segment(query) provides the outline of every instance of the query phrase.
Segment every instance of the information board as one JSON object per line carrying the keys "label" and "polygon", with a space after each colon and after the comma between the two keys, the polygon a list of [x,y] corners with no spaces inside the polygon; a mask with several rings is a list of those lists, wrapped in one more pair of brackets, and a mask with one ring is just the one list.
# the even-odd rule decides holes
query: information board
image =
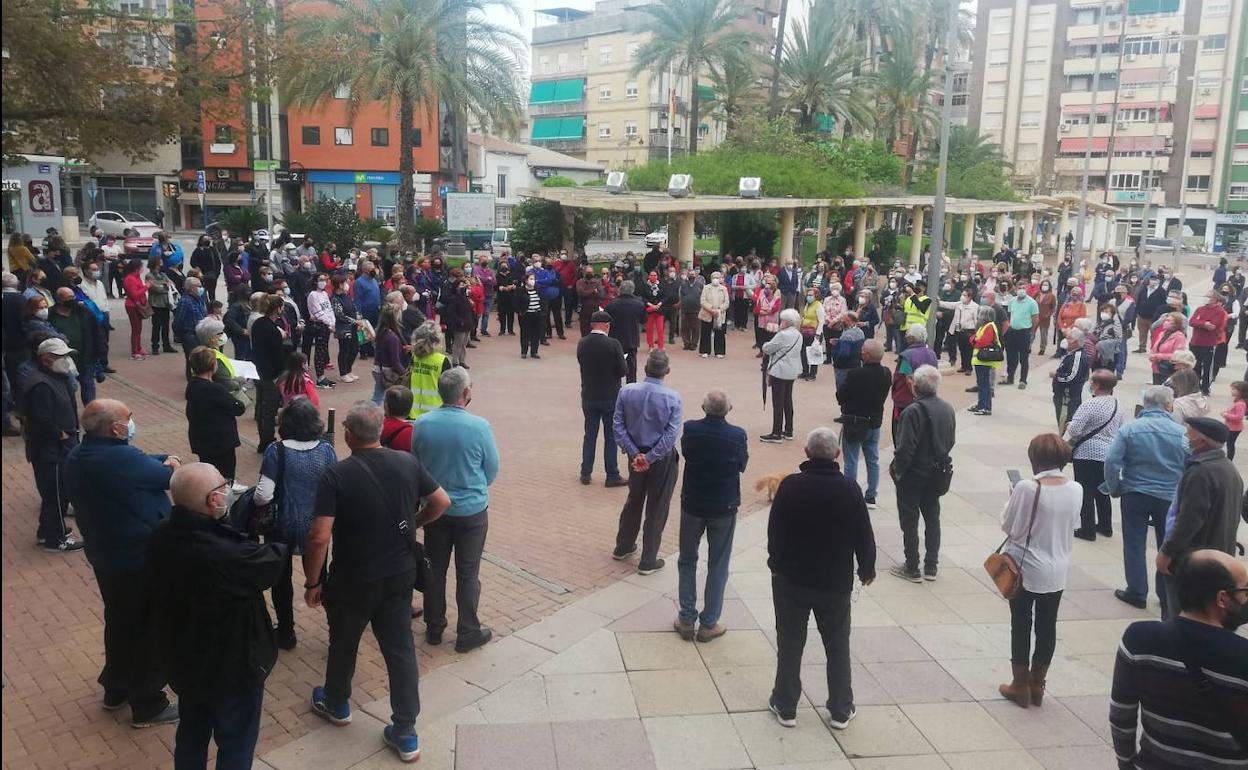
{"label": "information board", "polygon": [[495,195],[488,193],[474,193],[448,192],[446,204],[447,230],[456,233],[492,232],[495,226]]}

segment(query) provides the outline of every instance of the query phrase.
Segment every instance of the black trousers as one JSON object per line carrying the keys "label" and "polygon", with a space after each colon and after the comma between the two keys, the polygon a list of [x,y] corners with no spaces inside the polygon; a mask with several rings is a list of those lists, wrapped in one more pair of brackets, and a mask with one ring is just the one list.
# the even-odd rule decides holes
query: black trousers
{"label": "black trousers", "polygon": [[480,592],[479,572],[488,529],[488,509],[469,516],[443,516],[426,526],[424,543],[431,568],[424,594],[424,619],[429,630],[441,631],[447,625],[446,577],[453,553],[456,575],[457,638],[466,640],[480,633],[481,627],[478,615]]}
{"label": "black trousers", "polygon": [[925,568],[933,569],[937,567],[940,542],[940,498],[932,488],[930,475],[910,472],[903,475],[896,487],[899,522],[903,535],[903,545],[906,569],[913,570],[919,568],[918,525],[921,516],[924,524],[924,546],[925,552],[923,562]]}
{"label": "black trousers", "polygon": [[752,303],[750,298],[746,297],[734,298],[731,302],[732,318],[735,329],[743,330],[748,328],[748,320]]}
{"label": "black trousers", "polygon": [[1085,459],[1076,459],[1072,460],[1074,478],[1083,488],[1080,529],[1091,532],[1096,526],[1112,532],[1112,504],[1109,496],[1098,491],[1099,485],[1104,482],[1104,461]]}
{"label": "black trousers", "polygon": [[1015,329],[1011,328],[1004,333],[1004,345],[1007,358],[1007,379],[1013,380],[1016,371],[1021,365],[1020,381],[1025,383],[1028,379],[1031,336],[1031,329]]}
{"label": "black trousers", "polygon": [[104,607],[104,634],[105,664],[97,680],[109,697],[124,697],[129,701],[133,717],[137,721],[152,717],[166,707],[169,702],[163,690],[165,682],[158,669],[153,644],[156,634],[154,609],[146,572],[107,573],[96,570],[95,575]]}
{"label": "black trousers", "polygon": [[772,411],[772,435],[793,435],[794,427],[793,389],[794,385],[794,380],[771,377]]}
{"label": "black trousers", "polygon": [[253,763],[262,712],[264,688],[262,683],[248,691],[229,698],[212,701],[195,701],[182,697],[179,701],[179,721],[176,733],[174,760],[174,770],[206,770],[209,741],[215,738],[217,746],[216,770],[250,770]]}
{"label": "black trousers", "polygon": [[514,333],[514,323],[516,314],[513,308],[513,301],[509,295],[500,295],[497,301],[498,306],[499,334],[510,334]]}
{"label": "black trousers", "polygon": [[973,332],[961,330],[955,333],[954,337],[956,345],[958,361],[954,362],[959,364],[959,371],[968,372],[972,372],[972,358],[973,354],[972,341]]}
{"label": "black trousers", "polygon": [[68,533],[64,520],[69,502],[63,472],[63,457],[55,461],[38,461],[31,463],[36,488],[40,496],[40,504],[37,534],[37,541],[54,544],[61,542]]}
{"label": "black trousers", "polygon": [[262,377],[256,381],[256,398],[255,411],[258,428],[258,438],[261,446],[266,446],[274,441],[275,435],[276,416],[281,404],[281,398],[275,381]]}
{"label": "black trousers", "polygon": [[318,381],[323,378],[329,359],[329,342],[331,335],[331,330],[328,325],[318,322],[313,322],[312,335],[315,352],[313,363],[315,374]]}
{"label": "black trousers", "polygon": [[420,711],[419,672],[411,627],[411,607],[415,571],[406,572],[365,583],[350,584],[331,575],[323,596],[329,629],[329,643],[324,690],[332,705],[344,704],[350,697],[359,643],[366,627],[370,625],[385,662],[388,675],[392,715],[391,719],[400,735],[413,735],[415,721]]}
{"label": "black trousers", "polygon": [[197,453],[198,461],[214,465],[226,480],[232,480],[236,478],[236,447],[231,449],[218,452]]}
{"label": "black trousers", "polygon": [[1194,370],[1199,377],[1201,393],[1209,393],[1213,369],[1215,346],[1199,346],[1193,345],[1189,347],[1196,359]]}
{"label": "black trousers", "polygon": [[681,314],[678,307],[673,306],[664,308],[663,313],[665,320],[667,339],[667,344],[672,344],[680,334],[680,318]]}
{"label": "black trousers", "polygon": [[151,349],[153,354],[159,351],[161,347],[167,349],[172,347],[170,335],[170,326],[171,312],[168,307],[153,307],[151,322]]}
{"label": "black trousers", "polygon": [[[1056,646],[1056,624],[1062,591],[1040,594],[1023,590],[1014,598],[1009,601],[1011,620],[1011,662],[1020,665],[1047,666],[1051,662]],[[1034,620],[1035,646],[1034,655],[1031,653],[1031,638]]]}
{"label": "black trousers", "polygon": [[946,342],[947,344],[952,318],[951,314],[937,320],[935,339],[932,348],[935,352],[938,359],[945,350]]}
{"label": "black trousers", "polygon": [[712,322],[706,321],[700,321],[700,328],[699,353],[704,354],[712,354],[712,346],[715,355],[726,355],[726,325],[716,325]]}
{"label": "black trousers", "polygon": [[288,547],[285,552],[285,559],[280,575],[271,588],[271,597],[278,630],[293,631],[294,626],[293,609],[294,595],[293,582],[293,561],[297,544],[289,543],[276,534],[272,536],[265,535],[265,543],[285,543]]}
{"label": "black trousers", "polygon": [[540,313],[522,313],[519,318],[521,355],[538,355],[538,347],[543,335],[543,319]]}
{"label": "black trousers", "polygon": [[809,616],[813,613],[826,655],[826,671],[828,695],[826,706],[834,719],[844,719],[854,707],[851,676],[850,656],[851,604],[849,594],[820,590],[798,585],[781,575],[772,573],[772,586],[776,623],[777,667],[772,697],[781,714],[787,717],[794,716],[801,693],[800,670],[807,637]]}
{"label": "black trousers", "polygon": [[359,351],[358,339],[353,330],[349,335],[338,335],[338,368],[340,377],[344,377],[350,373]]}
{"label": "black trousers", "polygon": [[642,537],[640,566],[653,565],[657,558],[679,469],[679,454],[674,450],[667,455],[653,463],[648,470],[641,472],[629,468],[628,495],[620,514],[616,546],[618,551],[627,551],[636,545],[639,531]]}
{"label": "black trousers", "polygon": [[637,356],[638,352],[637,348],[624,349],[626,364],[626,383],[633,383],[637,381]]}
{"label": "black trousers", "polygon": [[552,337],[552,330],[558,337],[562,338],[565,336],[564,329],[564,322],[562,310],[563,299],[561,294],[548,301],[544,332],[546,338]]}

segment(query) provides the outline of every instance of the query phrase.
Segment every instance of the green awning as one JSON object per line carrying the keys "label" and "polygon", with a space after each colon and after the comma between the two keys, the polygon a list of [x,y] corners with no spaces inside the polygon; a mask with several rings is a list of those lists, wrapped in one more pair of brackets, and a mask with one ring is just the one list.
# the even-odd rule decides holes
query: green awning
{"label": "green awning", "polygon": [[581,102],[584,98],[585,78],[575,78],[573,79],[553,80],[533,82],[531,86],[530,103],[536,105]]}
{"label": "green awning", "polygon": [[1128,0],[1127,7],[1127,15],[1141,15],[1165,13],[1178,13],[1180,6],[1180,0]]}
{"label": "green awning", "polygon": [[580,140],[584,138],[586,116],[582,116],[537,118],[533,122],[531,133],[531,142],[547,141]]}
{"label": "green awning", "polygon": [[531,86],[530,103],[536,105],[550,103],[554,101],[556,81],[543,81],[539,82],[533,82]]}
{"label": "green awning", "polygon": [[836,121],[834,117],[825,113],[816,113],[813,120],[815,130],[821,132],[830,133],[835,130]]}
{"label": "green awning", "polygon": [[697,87],[699,99],[701,101],[713,100],[715,97],[715,92],[713,87],[708,85],[700,84]]}

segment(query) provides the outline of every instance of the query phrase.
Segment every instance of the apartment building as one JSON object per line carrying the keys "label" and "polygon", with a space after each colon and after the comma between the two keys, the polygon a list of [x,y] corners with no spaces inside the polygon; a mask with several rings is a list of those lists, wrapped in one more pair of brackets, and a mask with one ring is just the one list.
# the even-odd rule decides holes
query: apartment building
{"label": "apartment building", "polygon": [[1245,3],[1234,0],[979,0],[969,102],[969,125],[999,142],[1020,191],[1040,194],[1079,193],[1086,154],[1089,154],[1089,199],[1123,208],[1112,242],[1131,245],[1139,240],[1147,207],[1148,237],[1176,237],[1180,220],[1185,220],[1184,235],[1212,250],[1233,249],[1246,235],[1234,215],[1248,210],[1248,84],[1245,80]]}
{"label": "apartment building", "polygon": [[[667,157],[670,136],[673,157],[687,152],[690,133],[690,77],[664,71],[630,74],[637,54],[646,37],[633,31],[640,20],[638,8],[650,0],[599,0],[592,12],[566,8],[540,10],[532,36],[531,92],[529,102],[529,141],[607,168],[623,168]],[[756,0],[739,21],[742,28],[757,32],[764,39],[774,37],[774,21],[779,0]],[[725,138],[726,124],[706,106],[699,108],[698,147],[712,148]],[[698,85],[703,106],[714,95],[703,74]],[[771,45],[759,42],[758,53],[766,55]],[[675,88],[675,112],[671,113],[670,88]]]}

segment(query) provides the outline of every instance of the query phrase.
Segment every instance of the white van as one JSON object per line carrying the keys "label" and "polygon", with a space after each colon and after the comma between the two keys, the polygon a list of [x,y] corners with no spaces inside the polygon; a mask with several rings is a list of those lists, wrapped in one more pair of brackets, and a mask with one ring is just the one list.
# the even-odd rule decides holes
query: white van
{"label": "white van", "polygon": [[493,232],[491,239],[491,248],[492,254],[496,257],[501,255],[503,251],[511,252],[510,241],[510,235],[513,228],[496,228]]}

